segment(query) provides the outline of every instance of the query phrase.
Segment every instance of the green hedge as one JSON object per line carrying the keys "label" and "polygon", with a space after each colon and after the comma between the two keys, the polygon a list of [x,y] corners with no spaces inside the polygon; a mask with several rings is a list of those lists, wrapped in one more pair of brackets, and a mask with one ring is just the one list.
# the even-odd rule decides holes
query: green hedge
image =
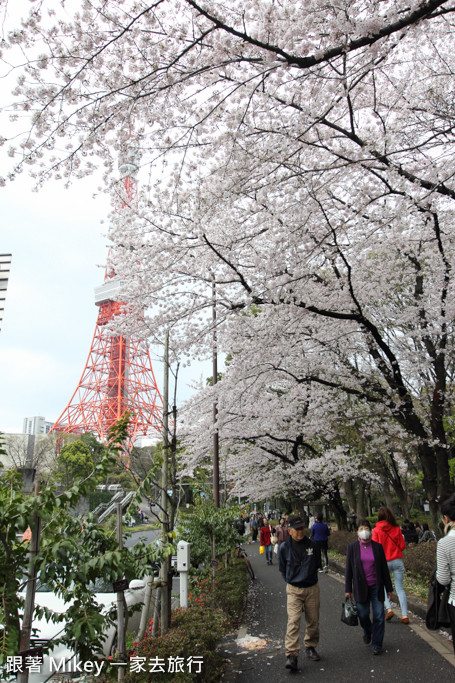
{"label": "green hedge", "polygon": [[412,544],[408,545],[403,552],[404,565],[406,570],[417,577],[429,581],[430,577],[436,566],[436,541],[432,541],[416,545]]}
{"label": "green hedge", "polygon": [[113,493],[108,491],[94,491],[89,493],[88,497],[89,507],[90,512],[96,509],[97,506],[102,503],[107,503],[111,501]]}
{"label": "green hedge", "polygon": [[241,560],[236,560],[226,568],[217,568],[214,591],[209,590],[212,582],[210,576],[199,575],[194,578],[188,598],[188,608],[172,612],[171,627],[166,635],[151,636],[152,621],[145,639],[133,644],[134,649],[129,655],[153,660],[158,657],[168,663],[168,658],[182,657],[186,663],[189,657],[202,657],[203,665],[200,674],[195,670],[190,673],[185,665],[185,672],[161,672],[157,675],[147,672],[129,672],[124,679],[125,683],[143,683],[158,679],[162,682],[189,683],[217,683],[221,679],[224,666],[224,659],[217,651],[217,646],[225,633],[229,632],[240,620],[248,583],[245,563]]}
{"label": "green hedge", "polygon": [[336,531],[332,531],[329,537],[328,546],[329,544],[329,549],[332,549],[343,555],[347,555],[346,554],[347,545],[357,539],[357,532],[349,532],[345,530],[338,530]]}

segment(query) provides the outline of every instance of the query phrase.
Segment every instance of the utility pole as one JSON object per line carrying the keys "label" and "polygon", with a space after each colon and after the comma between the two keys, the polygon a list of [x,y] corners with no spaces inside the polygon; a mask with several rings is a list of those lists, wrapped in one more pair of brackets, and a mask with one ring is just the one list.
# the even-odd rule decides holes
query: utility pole
{"label": "utility pole", "polygon": [[[34,512],[33,526],[31,534],[29,560],[28,580],[27,582],[22,627],[20,631],[19,652],[23,654],[27,652],[31,654],[30,647],[35,596],[37,571],[35,564],[35,560],[39,550],[40,545],[41,525],[41,520],[37,512]],[[17,674],[17,683],[28,683],[29,677],[29,669],[23,667],[22,671]],[[35,497],[39,496],[40,485],[38,482],[35,486]]]}
{"label": "utility pole", "polygon": [[[220,504],[219,475],[219,436],[218,429],[215,427],[213,437],[213,495],[214,505],[219,508]],[[213,334],[212,361],[213,359],[213,386],[217,385],[218,377],[217,350],[217,336],[216,323],[217,319],[216,306],[216,286],[215,277],[212,273],[212,312]],[[216,425],[218,412],[216,399],[213,404],[213,424]]]}
{"label": "utility pole", "polygon": [[[162,539],[163,545],[169,541],[168,533],[169,529],[168,512],[168,476],[169,428],[169,409],[168,411],[169,395],[169,331],[166,330],[164,352],[164,371],[163,394],[163,458],[161,484],[162,488],[161,497],[162,531]],[[161,584],[161,634],[168,632],[170,619],[170,592],[168,584],[170,573],[170,558],[168,557],[162,561],[160,574]]]}
{"label": "utility pole", "polygon": [[[120,662],[124,662],[126,658],[125,625],[125,606],[124,589],[117,590],[117,637],[118,657]],[[122,529],[122,505],[120,501],[116,506],[117,520],[117,539],[118,549],[122,550],[123,546]],[[119,665],[117,673],[117,681],[123,680],[126,671]]]}

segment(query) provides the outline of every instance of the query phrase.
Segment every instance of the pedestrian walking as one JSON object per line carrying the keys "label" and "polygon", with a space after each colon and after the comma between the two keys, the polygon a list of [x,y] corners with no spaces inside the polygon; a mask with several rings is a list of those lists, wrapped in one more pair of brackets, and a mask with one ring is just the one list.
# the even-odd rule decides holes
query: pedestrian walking
{"label": "pedestrian walking", "polygon": [[250,545],[251,541],[250,535],[251,529],[251,519],[249,515],[246,515],[244,519],[245,521],[245,534],[248,538],[248,542]]}
{"label": "pedestrian walking", "polygon": [[324,564],[322,571],[327,572],[328,570],[328,538],[330,534],[330,529],[327,524],[323,522],[323,515],[319,513],[316,516],[316,520],[311,529],[311,537],[318,547],[319,547]]}
{"label": "pedestrian walking", "polygon": [[292,516],[289,520],[289,538],[280,545],[278,554],[279,560],[279,569],[286,583],[287,605],[287,629],[285,638],[286,660],[285,667],[293,671],[298,671],[298,658],[300,650],[300,630],[302,611],[304,611],[306,628],[304,639],[305,652],[307,657],[315,661],[319,661],[320,657],[316,649],[319,642],[319,620],[320,594],[318,582],[318,571],[321,567],[321,558],[319,549],[313,541],[305,536],[305,521],[299,516]]}
{"label": "pedestrian walking", "polygon": [[260,528],[260,545],[265,547],[265,552],[266,560],[268,565],[273,565],[273,546],[271,541],[271,537],[274,532],[273,525],[269,524],[265,517],[264,517],[262,521],[262,525]]}
{"label": "pedestrian walking", "polygon": [[238,534],[243,537],[245,532],[245,523],[243,517],[241,517],[237,519],[236,524],[236,529]]}
{"label": "pedestrian walking", "polygon": [[250,521],[252,533],[252,541],[254,544],[257,540],[259,524],[258,526],[258,520],[255,513],[252,513]]}
{"label": "pedestrian walking", "polygon": [[441,510],[443,517],[445,536],[438,541],[437,546],[437,558],[436,579],[442,586],[450,585],[450,591],[448,603],[448,608],[451,622],[452,640],[455,655],[455,492],[449,499],[442,503]]}
{"label": "pedestrian walking", "polygon": [[[385,592],[390,599],[392,589],[392,584],[386,559],[382,545],[372,540],[371,527],[369,520],[359,520],[358,529],[358,540],[347,546],[345,581],[345,594],[347,599],[353,596],[356,602],[360,624],[363,629],[363,640],[366,645],[371,643],[373,655],[379,655],[382,651],[382,647],[385,628],[384,607]],[[370,604],[372,609],[373,621],[370,617]]]}
{"label": "pedestrian walking", "polygon": [[285,541],[289,538],[289,530],[288,526],[285,521],[284,517],[282,517],[279,522],[275,530],[276,535],[278,540],[278,547]]}
{"label": "pedestrian walking", "polygon": [[[404,577],[404,568],[403,551],[406,544],[401,530],[397,523],[394,515],[391,509],[385,506],[381,506],[378,511],[378,521],[373,531],[372,539],[382,545],[389,569],[389,572],[393,574],[396,592],[398,596],[401,612],[401,623],[408,624],[409,622],[406,594],[403,587]],[[385,607],[387,611],[385,618],[387,622],[392,619],[394,615],[390,600],[386,594],[385,601]]]}

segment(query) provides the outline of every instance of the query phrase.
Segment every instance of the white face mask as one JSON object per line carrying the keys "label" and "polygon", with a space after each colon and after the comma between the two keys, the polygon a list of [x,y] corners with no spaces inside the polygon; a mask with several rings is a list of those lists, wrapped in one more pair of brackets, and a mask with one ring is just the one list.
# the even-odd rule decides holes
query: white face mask
{"label": "white face mask", "polygon": [[370,539],[371,537],[371,533],[370,531],[366,529],[363,529],[357,533],[360,539],[365,540],[365,541]]}

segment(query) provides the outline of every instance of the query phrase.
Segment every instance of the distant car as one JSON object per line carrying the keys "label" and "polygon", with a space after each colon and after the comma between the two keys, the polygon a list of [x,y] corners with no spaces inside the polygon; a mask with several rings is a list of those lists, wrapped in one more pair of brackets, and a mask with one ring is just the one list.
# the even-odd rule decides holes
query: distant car
{"label": "distant car", "polygon": [[[43,647],[48,647],[63,634],[65,623],[54,623],[44,617],[40,619],[33,619],[34,634],[31,639],[30,648]],[[29,671],[29,683],[43,683],[52,673],[56,673],[54,664],[51,671],[51,662],[71,661],[68,667],[72,666],[74,652],[61,644],[54,647],[44,658],[44,662],[39,672]],[[61,613],[65,612],[70,603],[66,603],[62,598],[53,593],[49,587],[38,580],[35,596],[35,604],[46,607],[54,612]],[[117,594],[113,589],[113,585],[99,578],[95,584],[90,586],[103,613],[116,608],[117,602]],[[128,609],[144,602],[145,592],[145,582],[137,579],[130,581],[128,589],[124,593]],[[106,627],[103,653],[107,658],[114,652],[117,642],[117,630],[115,626]],[[136,610],[128,619],[127,632],[137,632],[140,622],[141,610]],[[153,602],[149,617],[152,618]],[[10,679],[15,681],[15,676]]]}

